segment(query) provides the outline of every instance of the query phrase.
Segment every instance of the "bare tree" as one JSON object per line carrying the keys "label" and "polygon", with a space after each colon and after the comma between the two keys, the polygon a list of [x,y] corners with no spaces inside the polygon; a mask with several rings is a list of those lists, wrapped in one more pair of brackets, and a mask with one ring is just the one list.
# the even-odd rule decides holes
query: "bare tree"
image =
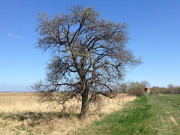
{"label": "bare tree", "polygon": [[144,80],[140,82],[145,85],[143,86],[146,88],[152,87],[151,86],[151,85],[148,81]]}
{"label": "bare tree", "polygon": [[[113,86],[123,77],[125,69],[129,66],[133,66],[139,64],[140,60],[135,58],[135,56],[126,48],[126,44],[128,40],[127,33],[127,27],[125,23],[114,23],[100,18],[98,13],[91,7],[85,8],[81,6],[76,6],[63,13],[50,17],[44,13],[39,14],[38,18],[38,22],[37,31],[40,35],[37,47],[44,51],[48,51],[52,52],[53,56],[52,60],[48,65],[47,79],[45,83],[41,82],[34,84],[33,88],[41,94],[43,100],[48,101],[52,101],[56,100],[60,103],[63,103],[69,99],[76,97],[82,100],[81,113],[81,118],[87,115],[89,107],[89,103],[97,98],[98,95],[101,94],[105,96],[112,97]],[[58,95],[56,91],[64,91],[60,97],[54,97]]]}

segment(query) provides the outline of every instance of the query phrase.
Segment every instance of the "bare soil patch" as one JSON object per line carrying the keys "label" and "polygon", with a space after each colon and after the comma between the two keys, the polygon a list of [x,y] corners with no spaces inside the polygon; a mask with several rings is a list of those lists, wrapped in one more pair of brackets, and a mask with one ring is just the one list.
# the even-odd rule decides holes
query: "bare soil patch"
{"label": "bare soil patch", "polygon": [[178,125],[175,119],[171,116],[170,117],[172,121],[173,121],[176,126],[178,126]]}

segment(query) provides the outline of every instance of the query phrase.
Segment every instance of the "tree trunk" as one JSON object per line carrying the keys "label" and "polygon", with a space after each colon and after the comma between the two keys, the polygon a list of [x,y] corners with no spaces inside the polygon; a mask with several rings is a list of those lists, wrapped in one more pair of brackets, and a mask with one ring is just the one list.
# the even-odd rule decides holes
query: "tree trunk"
{"label": "tree trunk", "polygon": [[81,111],[80,118],[82,118],[86,117],[87,113],[89,109],[89,105],[88,96],[88,89],[86,88],[84,92],[82,94],[82,102]]}

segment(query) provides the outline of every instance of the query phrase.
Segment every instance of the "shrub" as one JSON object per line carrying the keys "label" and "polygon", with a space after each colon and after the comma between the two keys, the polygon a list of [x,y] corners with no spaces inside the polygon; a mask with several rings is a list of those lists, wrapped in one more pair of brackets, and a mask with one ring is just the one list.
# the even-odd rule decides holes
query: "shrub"
{"label": "shrub", "polygon": [[131,95],[133,95],[138,96],[138,97],[143,95],[144,93],[144,89],[145,87],[143,83],[135,82],[133,82],[129,84],[128,94]]}

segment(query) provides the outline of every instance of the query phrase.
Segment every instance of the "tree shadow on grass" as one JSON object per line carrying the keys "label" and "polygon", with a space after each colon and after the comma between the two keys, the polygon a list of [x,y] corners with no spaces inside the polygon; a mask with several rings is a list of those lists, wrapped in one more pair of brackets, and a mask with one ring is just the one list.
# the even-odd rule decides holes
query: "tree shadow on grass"
{"label": "tree shadow on grass", "polygon": [[10,120],[22,122],[25,121],[32,121],[27,125],[32,126],[39,125],[42,121],[46,121],[46,122],[50,121],[54,119],[71,118],[73,117],[78,118],[80,117],[80,114],[79,113],[75,113],[59,112],[37,112],[39,113],[35,112],[27,112],[23,113],[16,113],[18,114],[10,113],[1,113],[1,118],[5,120]]}

